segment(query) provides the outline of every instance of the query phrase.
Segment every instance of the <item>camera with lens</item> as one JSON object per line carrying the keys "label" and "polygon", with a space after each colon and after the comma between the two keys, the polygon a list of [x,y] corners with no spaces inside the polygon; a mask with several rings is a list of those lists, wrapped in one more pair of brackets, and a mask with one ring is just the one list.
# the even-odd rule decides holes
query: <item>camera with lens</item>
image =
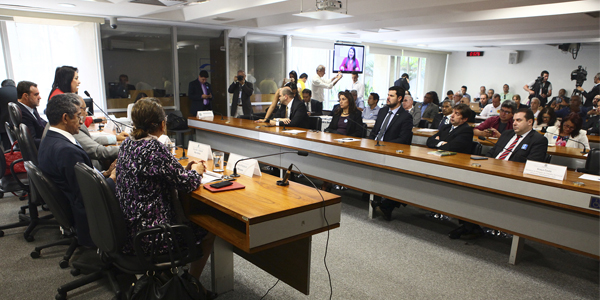
{"label": "camera with lens", "polygon": [[575,80],[576,82],[576,87],[580,87],[587,79],[587,72],[580,64],[577,69],[571,72],[571,81]]}
{"label": "camera with lens", "polygon": [[238,75],[237,78],[238,81],[242,81],[244,78],[244,76],[242,75]]}

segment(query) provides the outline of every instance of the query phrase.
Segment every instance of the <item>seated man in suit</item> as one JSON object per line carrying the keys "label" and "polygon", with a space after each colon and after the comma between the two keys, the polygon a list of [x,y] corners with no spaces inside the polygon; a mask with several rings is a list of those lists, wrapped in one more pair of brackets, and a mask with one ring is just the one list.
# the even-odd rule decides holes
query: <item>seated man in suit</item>
{"label": "seated man in suit", "polygon": [[475,127],[474,132],[474,136],[490,137],[499,138],[502,133],[506,130],[509,130],[513,128],[513,115],[515,111],[515,106],[512,100],[507,100],[501,104],[500,109],[500,115],[487,118],[484,122]]}
{"label": "seated man in suit", "polygon": [[212,94],[211,85],[207,81],[209,75],[206,70],[202,70],[199,74],[198,78],[190,82],[188,88],[188,93],[191,104],[190,111],[190,116],[195,117],[198,111],[212,110]]}
{"label": "seated man in suit", "polygon": [[412,115],[413,121],[413,127],[418,127],[421,119],[421,111],[419,107],[414,105],[414,103],[413,99],[411,95],[405,95],[404,99],[402,101],[402,105],[405,111],[410,112],[408,113]]}
{"label": "seated man in suit", "polygon": [[[402,102],[405,96],[405,91],[401,88],[397,86],[393,86],[389,88],[386,106],[380,109],[377,119],[369,138],[379,141],[390,142],[410,145],[412,140],[412,132],[413,122],[412,117],[402,106]],[[374,210],[378,205],[387,221],[391,220],[391,214],[394,207],[398,207],[400,203],[390,200],[377,197],[371,203]]]}
{"label": "seated man in suit", "polygon": [[323,106],[322,102],[320,102],[314,99],[312,99],[312,91],[306,88],[302,90],[302,98],[305,105],[307,109],[307,112],[309,116],[318,116],[322,115]]}
{"label": "seated man in suit", "polygon": [[432,119],[438,114],[439,108],[436,102],[439,102],[438,97],[436,92],[432,91],[427,93],[426,93],[424,97],[423,103],[420,108],[421,110],[421,118]]}
{"label": "seated man in suit", "polygon": [[471,152],[473,136],[473,128],[467,123],[471,110],[469,106],[465,104],[460,104],[454,107],[450,120],[451,124],[447,125],[443,125],[441,129],[433,136],[429,137],[427,140],[427,147],[443,150],[464,153],[469,153]]}
{"label": "seated man in suit", "polygon": [[[107,166],[111,164],[117,158],[119,147],[117,146],[105,146],[92,138],[85,124],[82,124],[79,129],[79,133],[72,135],[76,139],[92,161],[95,168],[99,170],[103,170],[103,163]],[[80,103],[81,115],[86,116],[86,105],[84,99],[78,96]],[[117,140],[117,136],[111,135],[109,136],[104,136],[104,139],[109,140],[112,144],[116,144]],[[124,137],[129,135],[123,131]]]}
{"label": "seated man in suit", "polygon": [[[66,93],[54,96],[47,106],[46,115],[49,119],[50,127],[46,136],[40,145],[38,155],[39,167],[44,174],[49,177],[64,194],[65,198],[69,201],[73,215],[74,226],[76,230],[79,244],[90,247],[94,247],[89,231],[88,221],[75,173],[74,166],[78,161],[92,167],[91,160],[72,135],[78,133],[84,117],[80,108],[80,100],[76,94]],[[117,175],[112,169],[107,182],[114,190],[114,181]]]}
{"label": "seated man in suit", "polygon": [[17,90],[14,81],[11,79],[7,79],[2,81],[0,89],[0,137],[2,141],[2,145],[5,150],[9,150],[11,146],[9,138],[5,128],[5,122],[10,122],[8,110],[8,103],[10,102],[17,103],[18,98],[17,94]]}
{"label": "seated man in suit", "polygon": [[298,101],[294,101],[294,94],[289,87],[285,87],[281,89],[281,94],[279,99],[282,106],[274,115],[275,119],[269,120],[270,125],[281,126],[298,127],[305,128],[309,128],[309,117],[307,112],[306,105],[302,102]]}
{"label": "seated man in suit", "polygon": [[[26,81],[22,81],[17,84],[18,105],[22,114],[22,123],[27,126],[34,140],[37,148],[39,147],[47,122],[41,118],[36,108],[39,104],[41,97],[36,83]],[[12,125],[19,126],[14,124]]]}
{"label": "seated man in suit", "polygon": [[442,107],[442,112],[437,114],[433,119],[432,123],[431,128],[438,129],[440,129],[442,126],[450,124],[450,116],[453,112],[452,100],[444,100],[441,105]]}

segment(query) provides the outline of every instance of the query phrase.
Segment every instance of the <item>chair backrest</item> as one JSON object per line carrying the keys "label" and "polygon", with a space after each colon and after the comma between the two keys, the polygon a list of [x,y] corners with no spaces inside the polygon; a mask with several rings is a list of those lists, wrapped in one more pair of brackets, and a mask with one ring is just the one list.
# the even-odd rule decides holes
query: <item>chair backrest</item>
{"label": "chair backrest", "polygon": [[547,153],[544,161],[546,163],[550,163],[552,159],[552,155],[548,154]]}
{"label": "chair backrest", "polygon": [[476,155],[480,156],[482,152],[482,146],[478,141],[474,141],[472,142],[471,153],[472,155]]}
{"label": "chair backrest", "polygon": [[598,175],[600,175],[600,149],[591,149],[588,154],[586,161],[585,170],[586,168],[587,173]]}
{"label": "chair backrest", "polygon": [[38,150],[32,137],[26,125],[27,124],[20,124],[20,128],[17,135],[20,150],[24,160],[33,162],[34,165],[38,165]]}
{"label": "chair backrest", "polygon": [[9,101],[8,106],[9,118],[12,124],[15,128],[18,128],[22,121],[22,113],[20,109],[16,103],[10,102]]}
{"label": "chair backrest", "polygon": [[309,119],[309,129],[314,130],[321,130],[321,126],[322,122],[321,118],[316,116],[310,116]]}
{"label": "chair backrest", "polygon": [[428,128],[430,123],[428,120],[422,120],[424,119],[420,120],[418,127],[421,128]]}
{"label": "chair backrest", "polygon": [[101,174],[83,163],[79,162],[75,166],[75,173],[80,189],[89,224],[91,238],[95,245],[102,251],[106,253],[111,253],[120,252],[127,239],[125,218],[122,212],[119,204],[112,191]]}
{"label": "chair backrest", "polygon": [[[11,145],[16,141],[17,141],[17,138],[16,133],[13,126],[11,126],[9,122],[5,122],[5,126],[6,134],[7,134]],[[8,150],[10,149],[6,149],[4,150]]]}
{"label": "chair backrest", "polygon": [[55,183],[46,176],[45,176],[41,170],[30,161],[25,161],[25,167],[29,180],[35,185],[35,189],[44,200],[46,204],[59,224],[61,226],[66,229],[72,229],[73,223],[73,217],[71,207],[69,202],[62,191],[56,187]]}

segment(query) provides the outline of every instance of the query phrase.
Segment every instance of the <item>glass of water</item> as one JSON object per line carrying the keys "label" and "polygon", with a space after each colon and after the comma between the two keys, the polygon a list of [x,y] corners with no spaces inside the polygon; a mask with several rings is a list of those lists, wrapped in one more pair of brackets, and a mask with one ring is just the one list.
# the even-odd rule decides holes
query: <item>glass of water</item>
{"label": "glass of water", "polygon": [[167,146],[170,152],[174,155],[176,154],[176,138],[169,138],[169,142],[168,146]]}
{"label": "glass of water", "polygon": [[222,172],[224,171],[223,167],[224,159],[224,153],[220,151],[217,151],[213,152],[213,162],[214,166],[213,171],[216,172]]}

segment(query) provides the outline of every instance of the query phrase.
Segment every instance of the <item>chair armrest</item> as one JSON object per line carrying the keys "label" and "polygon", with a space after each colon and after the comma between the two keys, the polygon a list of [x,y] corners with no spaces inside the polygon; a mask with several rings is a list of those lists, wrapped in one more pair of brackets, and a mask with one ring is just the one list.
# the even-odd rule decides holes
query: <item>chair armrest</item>
{"label": "chair armrest", "polygon": [[25,184],[16,176],[16,171],[15,173],[14,167],[16,164],[17,163],[25,161],[23,159],[23,157],[12,162],[10,166],[11,175],[15,180],[23,189],[28,191],[29,190],[29,186]]}
{"label": "chair armrest", "polygon": [[[134,238],[134,248],[136,256],[144,267],[148,270],[162,270],[171,268],[171,260],[168,253],[158,253],[160,247],[167,244],[161,242],[169,234],[161,224],[157,226],[138,232]],[[176,266],[182,266],[194,261],[202,256],[201,250],[196,246],[197,239],[192,229],[186,225],[171,225],[172,230],[176,236],[180,236],[184,245],[181,245],[180,241],[176,238],[172,239],[173,248],[172,251]],[[152,253],[146,253],[142,247],[143,241],[146,237],[154,242]],[[177,246],[181,251],[181,256],[177,256]]]}

